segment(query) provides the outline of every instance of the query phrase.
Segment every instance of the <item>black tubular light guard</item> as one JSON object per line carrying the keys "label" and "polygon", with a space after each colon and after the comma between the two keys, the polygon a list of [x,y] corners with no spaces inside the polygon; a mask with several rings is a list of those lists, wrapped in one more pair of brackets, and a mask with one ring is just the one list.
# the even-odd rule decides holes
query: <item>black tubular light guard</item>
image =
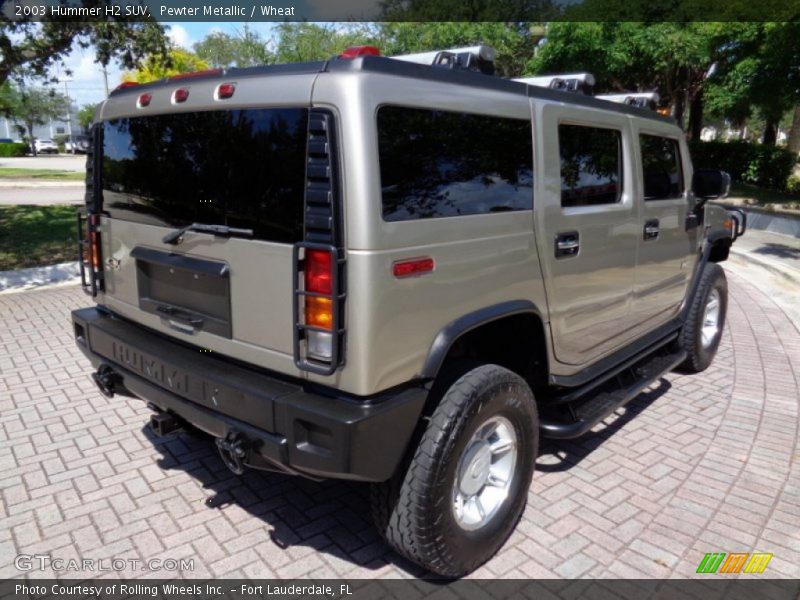
{"label": "black tubular light guard", "polygon": [[[294,283],[293,306],[294,336],[294,362],[299,369],[321,375],[331,375],[342,365],[343,345],[345,330],[342,325],[342,308],[345,296],[341,289],[341,274],[344,262],[338,249],[332,245],[299,241],[293,248],[293,275]],[[306,291],[300,283],[305,280],[301,275],[305,270],[305,256],[301,257],[301,250],[321,250],[331,253],[332,278],[330,295]],[[300,300],[310,296],[315,297],[331,298],[332,304],[332,326],[331,330],[306,325],[301,319],[299,310]],[[301,349],[309,331],[332,334],[331,363],[317,361],[310,358]]]}

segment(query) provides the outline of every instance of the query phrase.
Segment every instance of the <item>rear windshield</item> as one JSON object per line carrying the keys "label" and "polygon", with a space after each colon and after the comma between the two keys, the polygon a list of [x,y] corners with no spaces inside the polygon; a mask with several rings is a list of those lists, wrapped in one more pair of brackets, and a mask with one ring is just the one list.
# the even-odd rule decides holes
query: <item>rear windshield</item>
{"label": "rear windshield", "polygon": [[195,112],[111,120],[104,122],[102,169],[103,207],[114,218],[130,221],[179,227],[195,222],[253,229],[257,239],[288,243],[301,241],[303,226],[303,201],[307,135],[308,109],[282,108]]}

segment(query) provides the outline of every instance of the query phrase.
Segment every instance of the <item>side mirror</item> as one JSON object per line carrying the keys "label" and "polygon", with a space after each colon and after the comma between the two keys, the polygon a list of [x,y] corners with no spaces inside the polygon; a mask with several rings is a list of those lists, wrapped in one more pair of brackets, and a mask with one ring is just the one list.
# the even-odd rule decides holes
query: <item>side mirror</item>
{"label": "side mirror", "polygon": [[728,196],[730,190],[731,180],[730,175],[726,172],[721,170],[707,169],[699,169],[694,171],[692,183],[692,190],[695,197],[699,199],[698,206],[702,206],[707,200],[714,199],[724,198]]}

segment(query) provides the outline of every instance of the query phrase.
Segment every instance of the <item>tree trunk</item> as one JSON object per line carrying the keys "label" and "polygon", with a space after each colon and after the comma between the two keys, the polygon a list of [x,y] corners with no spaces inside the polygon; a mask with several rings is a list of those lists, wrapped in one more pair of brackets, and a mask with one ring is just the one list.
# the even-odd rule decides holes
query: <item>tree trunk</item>
{"label": "tree trunk", "polygon": [[676,91],[674,103],[673,108],[673,116],[677,122],[680,127],[683,128],[683,118],[685,110],[685,91],[681,89]]}
{"label": "tree trunk", "polygon": [[693,96],[691,100],[688,127],[689,140],[700,140],[703,127],[703,113],[704,105],[703,90],[699,89]]}
{"label": "tree trunk", "polygon": [[33,156],[35,157],[37,156],[37,152],[35,144],[34,133],[34,123],[26,123],[28,131],[28,138],[30,141],[30,146]]}
{"label": "tree trunk", "polygon": [[787,145],[788,149],[796,153],[800,153],[800,104],[794,108],[793,119],[788,138]]}
{"label": "tree trunk", "polygon": [[764,133],[762,139],[762,144],[766,146],[775,146],[777,140],[778,126],[778,119],[768,118],[765,123]]}

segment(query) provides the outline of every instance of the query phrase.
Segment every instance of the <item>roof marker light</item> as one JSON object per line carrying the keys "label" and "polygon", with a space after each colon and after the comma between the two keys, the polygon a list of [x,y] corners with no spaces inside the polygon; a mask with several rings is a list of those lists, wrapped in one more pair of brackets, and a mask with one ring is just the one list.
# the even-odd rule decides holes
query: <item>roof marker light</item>
{"label": "roof marker light", "polygon": [[185,88],[178,88],[173,93],[173,103],[180,103],[184,102],[188,99],[189,95],[189,89]]}
{"label": "roof marker light", "polygon": [[111,94],[113,94],[118,91],[128,88],[140,85],[139,83],[131,81],[124,81],[117,86],[112,90]]}
{"label": "roof marker light", "polygon": [[363,45],[361,46],[356,46],[348,48],[340,54],[340,58],[345,59],[353,59],[362,56],[380,56],[380,49],[375,46]]}
{"label": "roof marker light", "polygon": [[218,100],[231,98],[234,94],[235,90],[235,83],[224,83],[217,86],[215,93],[215,99]]}
{"label": "roof marker light", "polygon": [[220,68],[210,69],[178,74],[168,77],[166,81],[174,81],[184,79],[207,76],[220,75],[224,71]]}
{"label": "roof marker light", "polygon": [[149,106],[152,98],[152,95],[148,93],[143,93],[138,97],[137,104],[137,108],[143,108]]}

